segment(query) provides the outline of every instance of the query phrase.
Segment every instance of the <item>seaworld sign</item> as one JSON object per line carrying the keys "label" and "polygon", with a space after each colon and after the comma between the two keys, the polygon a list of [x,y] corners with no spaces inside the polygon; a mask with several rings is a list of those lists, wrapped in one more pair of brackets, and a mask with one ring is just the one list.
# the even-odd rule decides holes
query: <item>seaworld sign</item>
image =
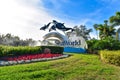
{"label": "seaworld sign", "polygon": [[72,42],[70,41],[65,41],[61,42],[61,43],[56,41],[56,45],[57,44],[61,46],[77,46],[81,45],[81,40],[77,41],[78,40],[73,41]]}
{"label": "seaworld sign", "polygon": [[[40,28],[40,30],[46,30],[48,27],[49,31],[49,32],[44,35],[43,38],[42,45],[57,46],[63,46],[64,48],[64,52],[74,52],[85,53],[87,48],[87,44],[85,40],[82,36],[77,36],[75,31],[73,30],[75,29],[70,28],[66,28],[63,23],[60,23],[54,20],[52,21],[54,22],[47,23],[49,24],[43,26],[43,27]],[[70,30],[72,31],[70,32],[69,37],[65,32],[69,30]],[[62,33],[58,31],[61,31],[59,30],[63,31]],[[49,25],[54,24],[51,26]]]}

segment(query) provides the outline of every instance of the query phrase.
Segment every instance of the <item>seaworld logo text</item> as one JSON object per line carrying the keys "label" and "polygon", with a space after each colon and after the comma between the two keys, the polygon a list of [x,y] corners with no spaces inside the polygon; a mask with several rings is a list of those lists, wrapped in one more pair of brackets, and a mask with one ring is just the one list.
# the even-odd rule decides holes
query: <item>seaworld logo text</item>
{"label": "seaworld logo text", "polygon": [[65,41],[61,42],[55,41],[56,44],[62,46],[80,46],[81,44],[81,40],[77,41],[79,40],[74,40],[76,41]]}

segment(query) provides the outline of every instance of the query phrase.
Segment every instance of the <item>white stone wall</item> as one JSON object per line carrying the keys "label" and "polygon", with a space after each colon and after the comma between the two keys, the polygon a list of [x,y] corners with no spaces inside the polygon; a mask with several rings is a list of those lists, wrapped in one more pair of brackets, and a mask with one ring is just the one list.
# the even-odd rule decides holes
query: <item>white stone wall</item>
{"label": "white stone wall", "polygon": [[80,39],[81,43],[78,47],[84,48],[87,49],[87,47],[88,49],[87,44],[85,40],[82,36],[78,36],[74,35],[75,36],[70,36],[69,39],[71,42],[76,40],[78,43]]}
{"label": "white stone wall", "polygon": [[119,33],[119,42],[120,40],[120,31]]}

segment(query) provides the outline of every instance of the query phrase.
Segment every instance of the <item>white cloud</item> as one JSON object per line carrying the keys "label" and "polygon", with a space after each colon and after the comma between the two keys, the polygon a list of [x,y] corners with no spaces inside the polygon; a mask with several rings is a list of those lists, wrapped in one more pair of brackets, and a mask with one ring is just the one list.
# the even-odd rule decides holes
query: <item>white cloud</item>
{"label": "white cloud", "polygon": [[38,7],[37,4],[39,0],[29,0],[29,3],[27,2],[28,0],[20,0],[22,1],[14,0],[0,0],[0,32],[1,34],[10,33],[14,35],[17,35],[24,39],[28,38],[32,38],[37,40],[42,38],[42,34],[46,32],[42,31],[39,30],[39,29],[42,25],[47,23],[53,19],[54,17],[48,14],[42,6],[42,5],[41,1]]}
{"label": "white cloud", "polygon": [[39,28],[45,24],[46,24],[54,19],[55,19],[61,22],[64,22],[66,27],[72,27],[76,25],[85,24],[89,21],[91,20],[87,19],[84,19],[79,22],[74,22],[68,18],[69,19],[64,19],[64,20],[57,17],[57,18],[54,16],[50,15],[48,11],[43,7],[42,0],[0,0],[0,33],[3,34],[10,33],[14,35],[18,36],[23,39],[30,38],[32,38],[36,40],[40,40],[42,37],[46,32],[44,31],[40,31]]}

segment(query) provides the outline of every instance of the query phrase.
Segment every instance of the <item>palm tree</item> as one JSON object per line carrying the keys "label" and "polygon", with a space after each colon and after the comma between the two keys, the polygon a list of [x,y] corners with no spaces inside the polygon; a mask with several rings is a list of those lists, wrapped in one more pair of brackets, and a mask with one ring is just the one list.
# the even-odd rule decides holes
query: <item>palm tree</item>
{"label": "palm tree", "polygon": [[[111,24],[114,26],[119,26],[120,24],[120,12],[116,12],[116,15],[115,16],[111,16],[109,19]],[[116,40],[120,39],[119,38],[119,28],[116,32]]]}
{"label": "palm tree", "polygon": [[98,29],[97,31],[98,24],[94,24],[93,26],[96,31],[97,37],[98,40],[98,31],[97,33]]}
{"label": "palm tree", "polygon": [[103,39],[108,37],[109,36],[113,36],[111,35],[115,34],[115,29],[112,25],[108,25],[108,21],[106,20],[105,19],[104,24],[94,24],[94,28],[97,30],[99,30],[99,35],[100,39]]}
{"label": "palm tree", "polygon": [[111,16],[110,19],[109,17],[110,23],[112,23],[113,26],[119,26],[120,24],[120,12],[116,12],[116,15],[115,16]]}

